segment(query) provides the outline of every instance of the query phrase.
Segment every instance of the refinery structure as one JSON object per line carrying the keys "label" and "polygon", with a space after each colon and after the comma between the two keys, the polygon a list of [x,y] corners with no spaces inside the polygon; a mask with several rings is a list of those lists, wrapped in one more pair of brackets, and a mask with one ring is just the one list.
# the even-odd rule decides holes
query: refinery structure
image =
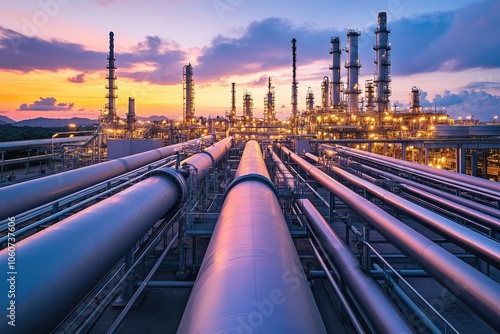
{"label": "refinery structure", "polygon": [[[494,333],[500,331],[500,190],[499,177],[500,127],[495,124],[456,124],[444,110],[421,108],[419,87],[409,87],[410,107],[406,110],[391,108],[390,35],[386,13],[380,12],[375,33],[373,78],[360,84],[359,29],[348,29],[344,47],[339,36],[331,37],[329,73],[320,80],[321,96],[316,98],[310,86],[305,93],[298,90],[297,61],[300,57],[300,40],[291,39],[291,106],[289,119],[278,119],[273,78],[268,76],[263,100],[235,82],[231,83],[226,114],[209,118],[195,114],[195,67],[188,63],[178,72],[183,84],[182,118],[141,123],[134,96],[129,97],[126,118],[118,117],[117,59],[114,34],[110,32],[105,104],[97,130],[56,134],[50,139],[0,144],[2,181],[7,167],[25,164],[29,172],[32,161],[48,167],[41,177],[23,180],[10,179],[0,187],[0,263],[10,270],[1,284],[0,306],[4,313],[0,332],[107,333],[341,333]],[[29,152],[25,158],[4,159],[4,153],[15,150]],[[255,116],[255,103],[263,103],[263,117]],[[306,106],[298,106],[298,94],[305,94]]]}

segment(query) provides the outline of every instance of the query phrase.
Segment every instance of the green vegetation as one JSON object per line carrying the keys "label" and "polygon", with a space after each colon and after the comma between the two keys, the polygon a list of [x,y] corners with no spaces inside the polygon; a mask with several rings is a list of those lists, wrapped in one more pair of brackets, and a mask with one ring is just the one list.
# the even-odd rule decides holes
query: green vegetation
{"label": "green vegetation", "polygon": [[20,127],[7,124],[5,125],[0,125],[0,142],[15,141],[41,139],[51,138],[55,133],[60,132],[68,131],[68,127],[30,127],[26,126]]}

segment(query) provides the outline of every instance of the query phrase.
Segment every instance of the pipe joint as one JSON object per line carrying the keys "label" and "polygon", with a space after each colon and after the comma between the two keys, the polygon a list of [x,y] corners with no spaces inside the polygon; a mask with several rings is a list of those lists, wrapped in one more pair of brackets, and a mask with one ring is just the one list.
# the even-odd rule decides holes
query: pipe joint
{"label": "pipe joint", "polygon": [[180,204],[184,202],[187,196],[188,191],[187,188],[187,183],[184,176],[182,172],[171,168],[165,168],[161,168],[155,169],[145,174],[144,179],[154,176],[163,176],[169,179],[174,182],[178,189],[180,194],[179,199],[177,204]]}
{"label": "pipe joint", "polygon": [[231,182],[226,191],[226,195],[230,192],[232,188],[234,188],[237,184],[248,181],[258,181],[266,185],[274,192],[277,197],[279,197],[278,190],[272,181],[263,175],[254,173],[249,173],[251,174],[246,174],[239,177]]}

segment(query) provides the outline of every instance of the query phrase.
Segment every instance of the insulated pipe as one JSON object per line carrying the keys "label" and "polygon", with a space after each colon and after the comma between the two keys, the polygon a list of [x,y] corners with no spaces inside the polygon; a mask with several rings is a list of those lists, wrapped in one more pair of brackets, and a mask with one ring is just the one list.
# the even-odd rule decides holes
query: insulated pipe
{"label": "insulated pipe", "polygon": [[276,196],[274,187],[268,177],[258,143],[250,140],[246,145],[235,179],[227,195],[179,327],[176,333],[326,333],[324,326],[307,281]]}
{"label": "insulated pipe", "polygon": [[215,164],[215,162],[219,161],[229,148],[231,147],[232,143],[233,137],[227,137],[211,147],[207,148],[199,154],[194,155],[181,163],[182,165],[187,164],[195,166],[197,170],[197,181],[201,181],[205,176],[202,171],[204,170],[208,172],[211,167]]}
{"label": "insulated pipe", "polygon": [[[461,212],[467,215],[471,214],[476,217],[481,213],[485,214],[484,221],[481,217],[481,222],[488,226],[495,228],[498,224],[498,219],[500,219],[500,212],[498,209],[487,206],[446,192],[435,188],[430,187],[425,185],[387,172],[381,171],[371,167],[360,165],[363,169],[374,172],[389,179],[399,182],[406,189],[413,192],[413,188],[417,188],[421,190],[422,195],[427,197],[431,194],[436,196],[440,199],[440,203],[447,206],[451,203],[466,209],[468,212]],[[496,218],[497,223],[493,223],[488,217],[490,216]],[[454,210],[458,209],[454,206],[450,206]]]}
{"label": "insulated pipe", "polygon": [[[15,256],[15,261],[8,274],[11,281],[4,279],[0,280],[0,289],[5,292],[0,299],[0,307],[5,321],[0,321],[0,333],[43,333],[52,331],[64,318],[88,293],[138,240],[181,199],[186,188],[186,183],[182,175],[174,169],[163,168],[152,171],[150,177],[117,194],[82,211],[34,235],[15,244],[15,248],[0,250],[0,265],[8,269],[9,257]],[[11,312],[9,308],[14,302],[15,328],[9,325]],[[8,291],[14,291],[15,296],[9,296]],[[218,142],[213,149],[218,150],[220,146]],[[14,250],[15,255],[10,254]]]}
{"label": "insulated pipe", "polygon": [[365,190],[382,201],[423,223],[445,237],[450,239],[460,246],[474,253],[486,261],[497,267],[500,267],[500,243],[495,240],[486,237],[462,225],[460,225],[434,212],[424,208],[391,192],[369,182],[335,166],[327,167],[338,176],[356,186]]}
{"label": "insulated pipe", "polygon": [[431,204],[437,204],[441,207],[448,208],[451,212],[458,213],[468,217],[470,219],[475,223],[494,229],[496,231],[500,231],[500,220],[496,218],[479,211],[470,208],[454,202],[426,192],[418,188],[403,184],[402,186],[405,190],[429,200]]}
{"label": "insulated pipe", "polygon": [[491,326],[498,331],[500,327],[500,285],[420,234],[366,199],[354,193],[349,189],[333,179],[283,146],[279,145],[284,153],[286,154],[306,172],[348,206],[397,248],[411,258],[453,294],[467,305]]}
{"label": "insulated pipe", "polygon": [[[426,176],[431,173],[433,178],[434,177],[450,182],[481,192],[485,192],[485,190],[489,190],[488,193],[493,193],[494,196],[500,196],[500,183],[487,180],[459,173],[431,167],[394,158],[362,151],[341,146],[337,146],[336,149],[346,154],[379,162],[384,162],[392,166],[405,169],[409,169],[412,173],[424,174]],[[332,149],[333,147],[329,145],[324,146]]]}
{"label": "insulated pipe", "polygon": [[114,160],[53,175],[38,179],[0,188],[0,214],[1,212],[0,221],[7,218],[52,201],[108,179],[130,171],[169,156],[182,149],[182,145],[192,145],[197,144],[203,139],[195,139],[185,143],[181,143],[145,152]]}
{"label": "insulated pipe", "polygon": [[[378,333],[411,333],[414,331],[405,320],[402,314],[382,291],[379,285],[373,279],[366,276],[360,268],[358,261],[343,241],[333,230],[317,210],[308,199],[297,199],[298,204],[307,216],[310,227],[318,239],[318,240],[342,277],[343,282],[345,282],[372,325]],[[278,169],[284,174],[292,176],[286,167],[273,151],[273,159],[277,165]],[[293,177],[287,178],[289,187],[294,188],[294,184]]]}

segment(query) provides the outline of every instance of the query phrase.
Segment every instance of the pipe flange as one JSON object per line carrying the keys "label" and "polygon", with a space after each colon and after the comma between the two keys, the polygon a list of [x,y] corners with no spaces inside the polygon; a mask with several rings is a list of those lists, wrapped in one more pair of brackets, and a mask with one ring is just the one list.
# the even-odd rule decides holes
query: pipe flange
{"label": "pipe flange", "polygon": [[228,194],[233,187],[242,182],[249,181],[258,181],[266,185],[275,193],[276,197],[279,197],[278,190],[271,180],[264,176],[260,174],[252,173],[244,175],[243,175],[232,181],[229,185],[226,190],[226,195]]}
{"label": "pipe flange", "polygon": [[165,167],[161,168],[155,169],[149,172],[144,175],[144,179],[153,176],[158,176],[158,175],[166,177],[171,180],[172,180],[179,190],[181,195],[179,200],[177,204],[181,204],[185,201],[187,194],[187,184],[183,175],[180,171],[170,168]]}

